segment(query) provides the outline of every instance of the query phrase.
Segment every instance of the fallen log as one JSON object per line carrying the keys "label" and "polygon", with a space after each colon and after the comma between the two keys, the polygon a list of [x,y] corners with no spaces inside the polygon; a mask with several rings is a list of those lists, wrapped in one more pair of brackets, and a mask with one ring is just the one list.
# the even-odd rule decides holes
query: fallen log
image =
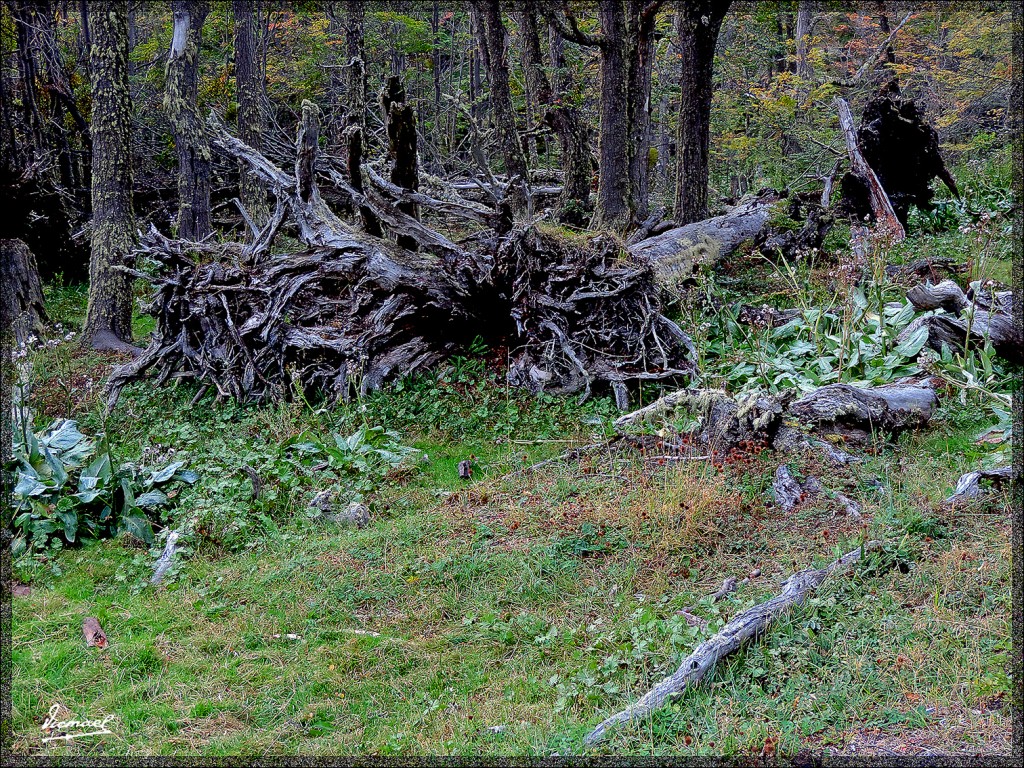
{"label": "fallen log", "polygon": [[818,389],[789,405],[788,413],[811,426],[819,432],[834,432],[862,440],[874,432],[894,433],[921,426],[929,420],[938,399],[930,379],[918,384],[892,384],[868,388],[861,388],[846,384],[833,384]]}
{"label": "fallen log", "polygon": [[744,440],[770,443],[781,423],[784,405],[779,399],[759,394],[751,394],[734,399],[721,390],[683,389],[666,395],[649,405],[618,418],[613,427],[619,432],[632,425],[663,416],[679,408],[687,409],[701,420],[697,437],[700,442],[717,450],[726,450]]}
{"label": "fallen log", "polygon": [[898,343],[908,339],[922,327],[927,328],[927,347],[941,353],[944,347],[958,351],[971,347],[979,348],[990,342],[997,354],[1013,362],[1024,361],[1024,332],[1014,321],[1012,315],[1012,291],[984,291],[977,283],[973,283],[967,295],[952,281],[946,280],[937,285],[922,284],[908,290],[907,297],[917,310],[945,310],[940,313],[916,318],[898,335]]}
{"label": "fallen log", "polygon": [[772,195],[752,198],[739,204],[724,215],[671,229],[630,246],[629,252],[636,257],[645,259],[653,265],[659,283],[670,288],[693,277],[702,266],[712,266],[735,250],[744,242],[754,240],[760,236],[771,215],[771,208],[778,198]]}
{"label": "fallen log", "polygon": [[879,550],[883,543],[872,540],[849,552],[821,569],[808,569],[792,574],[784,584],[781,593],[739,614],[725,625],[720,632],[699,645],[679,666],[676,672],[662,680],[640,699],[625,709],[605,719],[584,738],[584,746],[589,747],[600,741],[610,729],[623,723],[647,717],[671,698],[676,698],[689,688],[694,686],[712,670],[721,659],[740,648],[747,641],[763,634],[772,622],[794,605],[800,605],[809,594],[818,588],[829,575],[844,570],[861,559],[866,552]]}

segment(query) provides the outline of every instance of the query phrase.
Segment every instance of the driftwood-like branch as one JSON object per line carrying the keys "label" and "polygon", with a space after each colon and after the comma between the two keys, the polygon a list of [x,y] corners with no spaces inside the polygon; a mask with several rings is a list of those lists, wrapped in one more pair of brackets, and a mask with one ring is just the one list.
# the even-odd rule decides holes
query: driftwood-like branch
{"label": "driftwood-like branch", "polygon": [[790,576],[783,586],[781,593],[742,612],[724,626],[721,631],[701,644],[681,663],[676,672],[661,681],[639,700],[625,709],[605,719],[584,739],[584,746],[592,746],[601,740],[610,729],[623,723],[647,717],[671,698],[675,698],[704,678],[722,658],[735,651],[748,641],[763,634],[772,622],[793,606],[801,604],[809,594],[816,590],[829,575],[844,570],[861,559],[866,552],[880,549],[882,545],[880,541],[871,541],[851,551],[821,569],[805,569]]}
{"label": "driftwood-like branch", "polygon": [[985,491],[981,485],[982,481],[990,482],[994,487],[999,487],[1012,481],[1013,474],[1012,467],[1006,466],[990,470],[980,470],[967,473],[960,477],[952,494],[943,501],[946,506],[956,506],[981,497]]}

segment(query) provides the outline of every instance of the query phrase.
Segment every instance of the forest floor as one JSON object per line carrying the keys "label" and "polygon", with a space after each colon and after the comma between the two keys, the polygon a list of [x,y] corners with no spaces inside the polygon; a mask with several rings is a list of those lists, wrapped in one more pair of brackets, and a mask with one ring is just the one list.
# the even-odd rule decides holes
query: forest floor
{"label": "forest floor", "polygon": [[[70,416],[88,436],[104,432],[117,459],[138,461],[172,447],[200,476],[162,513],[164,521],[190,530],[175,567],[158,588],[148,584],[161,543],[150,548],[127,536],[37,552],[14,563],[18,586],[13,604],[13,750],[20,754],[83,755],[579,754],[587,730],[646,691],[730,616],[772,595],[793,570],[822,565],[867,538],[885,541],[900,568],[861,567],[826,584],[758,641],[725,660],[704,683],[646,721],[617,729],[594,751],[651,755],[1010,754],[1010,503],[1004,493],[955,512],[941,505],[962,473],[1007,459],[1007,444],[991,438],[999,420],[983,402],[946,387],[929,428],[880,443],[849,468],[766,451],[710,462],[657,463],[631,452],[525,467],[610,435],[615,412],[608,397],[587,402],[531,396],[505,386],[501,350],[478,350],[436,375],[405,381],[365,399],[329,408],[301,402],[263,407],[191,402],[194,387],[130,386],[109,418],[100,410],[100,387],[115,358],[79,350],[72,339],[33,353],[35,426]],[[780,462],[856,499],[864,514],[855,520],[824,497],[787,514],[771,505],[771,479]],[[797,302],[782,273],[754,259],[714,278],[751,304]],[[359,530],[316,519],[308,507],[312,494],[327,487],[361,495],[371,508],[371,523]],[[41,744],[41,720],[57,704],[61,719],[114,716],[108,735]],[[70,329],[80,323],[85,294],[77,288],[50,288],[50,314]],[[721,340],[708,337],[702,347],[728,385],[744,361],[757,358],[749,346],[723,353]],[[904,256],[962,248],[954,234],[909,242]],[[109,638],[105,649],[85,647],[80,626],[85,616],[96,616]],[[834,297],[828,264],[802,272],[801,282]],[[728,576],[742,577],[761,571],[718,604],[708,598]],[[708,620],[708,627],[690,626],[678,612],[687,607]],[[245,465],[256,471],[264,486],[255,502]],[[681,309],[688,330],[708,309]],[[460,480],[456,464],[472,457],[473,477]],[[996,260],[992,268],[1009,283],[1007,262]],[[422,451],[392,462],[403,446]]]}

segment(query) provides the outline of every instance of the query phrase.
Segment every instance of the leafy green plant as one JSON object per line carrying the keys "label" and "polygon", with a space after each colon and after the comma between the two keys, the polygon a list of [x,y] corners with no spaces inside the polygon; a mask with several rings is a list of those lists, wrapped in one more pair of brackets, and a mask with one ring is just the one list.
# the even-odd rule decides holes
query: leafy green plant
{"label": "leafy green plant", "polygon": [[183,469],[184,461],[176,461],[155,469],[128,462],[121,464],[116,469],[106,440],[93,441],[79,431],[75,421],[60,418],[38,433],[26,431],[15,434],[10,470],[15,478],[8,525],[16,530],[11,553],[16,557],[28,551],[44,547],[57,535],[70,545],[83,535],[98,537],[126,532],[150,544],[154,542],[149,514],[170,504],[171,496],[164,489],[173,482],[194,483],[198,477],[195,472]]}

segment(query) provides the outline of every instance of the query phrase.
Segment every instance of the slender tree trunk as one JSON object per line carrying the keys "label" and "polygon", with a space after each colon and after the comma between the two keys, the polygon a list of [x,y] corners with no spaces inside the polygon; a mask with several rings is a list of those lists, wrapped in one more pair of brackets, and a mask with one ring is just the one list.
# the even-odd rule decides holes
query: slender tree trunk
{"label": "slender tree trunk", "polygon": [[203,121],[199,114],[197,101],[198,95],[199,55],[202,27],[209,9],[208,3],[203,0],[172,0],[173,36],[166,71],[165,109],[173,130],[179,167],[179,201],[178,234],[181,238],[196,241],[204,238],[212,232],[210,208],[210,172],[211,154]]}
{"label": "slender tree trunk", "polygon": [[[238,108],[237,115],[237,130],[240,139],[258,151],[262,150],[262,137],[267,125],[267,117],[263,97],[263,86],[264,74],[260,65],[262,58],[259,54],[260,37],[257,25],[257,0],[233,0],[235,71]],[[265,188],[244,164],[240,164],[240,198],[256,226],[263,226],[269,217],[269,208]]]}
{"label": "slender tree trunk", "polygon": [[642,0],[630,4],[628,20],[632,28],[630,37],[633,48],[628,57],[627,106],[631,128],[629,136],[630,145],[630,183],[632,198],[631,229],[637,226],[649,215],[649,171],[652,128],[651,123],[651,95],[654,58],[654,36],[655,14],[644,11],[648,3]]}
{"label": "slender tree trunk", "polygon": [[549,44],[552,68],[555,74],[554,90],[544,69],[536,7],[525,3],[522,12],[518,15],[523,45],[524,67],[527,81],[535,95],[544,122],[552,127],[558,137],[561,151],[561,165],[563,172],[563,184],[559,202],[559,220],[578,226],[583,226],[588,218],[591,174],[591,161],[588,130],[577,109],[569,103],[569,93],[572,86],[563,51],[563,40],[554,24],[549,27]]}
{"label": "slender tree trunk", "polygon": [[128,0],[103,0],[92,4],[91,30],[93,39],[90,64],[93,105],[91,123],[93,146],[91,251],[89,297],[83,342],[96,348],[125,349],[131,337],[132,298],[130,277],[116,268],[126,263],[133,246],[133,231],[131,154],[132,108],[128,77]]}
{"label": "slender tree trunk", "polygon": [[800,0],[798,6],[795,36],[796,42],[796,74],[802,79],[806,80],[811,76],[812,70],[808,61],[808,39],[813,21],[813,12],[811,0]]}
{"label": "slender tree trunk", "polygon": [[44,304],[42,288],[34,255],[25,243],[17,239],[0,239],[0,307],[0,333],[6,333],[9,328],[16,343],[25,343],[30,335],[42,336],[43,325],[48,319]]}
{"label": "slender tree trunk", "polygon": [[513,212],[520,213],[526,211],[528,200],[528,176],[526,160],[516,127],[516,117],[509,86],[509,63],[507,53],[507,37],[498,0],[477,0],[476,4],[480,21],[480,31],[483,37],[484,62],[488,72],[491,107],[494,119],[494,127],[508,180],[508,200]]}
{"label": "slender tree trunk", "polygon": [[709,177],[710,115],[713,92],[712,86],[715,46],[720,29],[731,0],[702,0],[679,5],[676,22],[681,69],[681,89],[678,120],[676,182],[674,217],[681,226],[708,218],[707,194]]}
{"label": "slender tree trunk", "polygon": [[629,132],[626,85],[626,32],[623,8],[619,0],[601,0],[598,10],[604,41],[601,47],[601,81],[599,139],[599,179],[595,219],[595,226],[625,231],[632,217],[632,197],[630,193]]}

